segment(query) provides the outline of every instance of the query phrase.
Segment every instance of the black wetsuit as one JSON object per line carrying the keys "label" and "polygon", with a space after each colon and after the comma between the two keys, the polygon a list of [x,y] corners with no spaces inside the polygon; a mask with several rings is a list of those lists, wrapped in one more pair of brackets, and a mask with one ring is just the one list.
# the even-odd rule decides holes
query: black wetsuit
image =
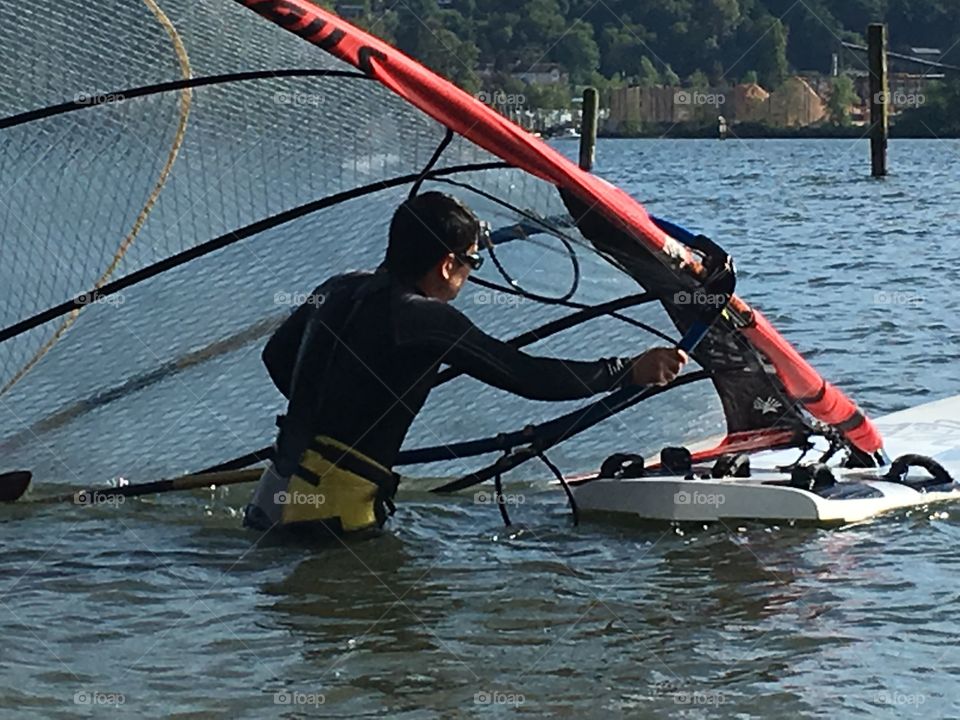
{"label": "black wetsuit", "polygon": [[290,401],[278,441],[277,469],[282,475],[293,471],[304,446],[317,434],[334,438],[389,468],[393,465],[409,427],[426,400],[440,365],[449,365],[484,382],[528,398],[542,400],[576,400],[616,388],[626,377],[630,360],[620,357],[587,362],[533,357],[479,330],[464,314],[447,303],[426,297],[412,286],[395,279],[386,271],[335,276],[317,288],[307,303],[298,308],[270,339],[262,356],[275,385]]}

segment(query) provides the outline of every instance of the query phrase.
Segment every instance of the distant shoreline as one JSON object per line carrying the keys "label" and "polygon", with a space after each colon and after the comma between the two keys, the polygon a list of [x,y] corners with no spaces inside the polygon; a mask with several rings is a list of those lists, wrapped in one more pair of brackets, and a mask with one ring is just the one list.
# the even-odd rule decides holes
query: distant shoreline
{"label": "distant shoreline", "polygon": [[[868,138],[868,128],[862,126],[850,127],[835,127],[811,126],[800,128],[777,128],[758,125],[744,125],[733,126],[728,133],[727,140],[746,139],[838,139],[855,140]],[[635,133],[606,133],[601,131],[599,137],[606,139],[718,139],[717,127],[711,125],[698,127],[678,126],[666,126],[654,127]],[[948,132],[938,135],[931,132],[899,132],[894,124],[890,130],[890,139],[928,139],[933,140],[960,139],[960,133]]]}

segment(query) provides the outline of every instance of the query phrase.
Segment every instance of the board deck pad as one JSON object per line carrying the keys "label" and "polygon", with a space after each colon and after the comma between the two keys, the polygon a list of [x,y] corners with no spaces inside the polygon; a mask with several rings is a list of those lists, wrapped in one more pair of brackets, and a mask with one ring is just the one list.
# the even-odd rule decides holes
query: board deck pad
{"label": "board deck pad", "polygon": [[[882,480],[887,468],[871,470],[839,468],[840,457],[829,463],[837,481],[835,486],[816,492],[780,484],[790,480],[790,474],[778,468],[796,462],[801,451],[796,449],[755,452],[750,457],[752,469],[750,478],[709,478],[709,465],[695,465],[696,479],[660,475],[629,479],[597,479],[575,484],[572,489],[579,509],[586,515],[598,513],[627,515],[649,520],[705,522],[732,519],[813,522],[823,524],[839,524],[862,521],[894,510],[960,500],[960,484],[942,485],[918,490],[908,484],[930,477],[923,469],[911,468],[905,484]],[[875,421],[885,440],[885,449],[891,460],[905,454],[926,455],[938,461],[956,480],[960,475],[960,395],[890,414]],[[827,448],[823,440],[805,459],[813,462]]]}

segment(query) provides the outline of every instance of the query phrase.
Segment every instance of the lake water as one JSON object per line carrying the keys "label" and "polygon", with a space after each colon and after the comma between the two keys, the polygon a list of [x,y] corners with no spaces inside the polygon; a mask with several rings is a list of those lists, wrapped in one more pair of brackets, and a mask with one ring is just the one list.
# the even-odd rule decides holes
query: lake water
{"label": "lake water", "polygon": [[[464,497],[438,499],[424,492],[430,483],[407,483],[389,532],[376,539],[325,548],[282,548],[238,528],[249,487],[130,501],[118,507],[13,506],[0,511],[0,617],[5,641],[0,658],[0,715],[8,717],[381,717],[400,718],[509,717],[749,718],[754,717],[955,717],[959,715],[957,626],[960,526],[955,511],[915,511],[840,530],[721,524],[706,528],[572,527],[563,498],[536,469],[512,487],[525,499],[512,513],[519,526],[505,531],[494,508]],[[891,146],[891,178],[870,180],[865,141],[640,141],[601,141],[596,171],[642,200],[652,212],[718,239],[738,258],[741,295],[759,307],[815,365],[874,415],[960,393],[960,141],[896,141]],[[113,476],[119,457],[144,456],[122,470],[137,479],[203,465],[215,453],[195,430],[204,408],[179,415],[149,389],[7,446],[3,463],[54,475],[62,459],[88,478]],[[192,392],[226,383],[239,401],[263,385],[254,346],[191,367],[181,380]],[[590,470],[606,452],[626,448],[619,428],[606,428],[556,456],[566,471]],[[676,431],[675,406],[665,403],[625,421],[652,448]],[[146,417],[158,419],[157,441],[139,454],[124,429]],[[568,345],[588,356],[617,353],[597,331],[585,331]],[[238,414],[232,431],[239,448],[263,437],[264,425]],[[454,397],[440,404],[440,425],[464,423]],[[701,423],[678,428],[685,437],[716,425],[715,407]],[[527,420],[509,406],[499,416],[510,428]],[[557,143],[572,157],[576,143]],[[64,488],[78,479],[60,474]]]}

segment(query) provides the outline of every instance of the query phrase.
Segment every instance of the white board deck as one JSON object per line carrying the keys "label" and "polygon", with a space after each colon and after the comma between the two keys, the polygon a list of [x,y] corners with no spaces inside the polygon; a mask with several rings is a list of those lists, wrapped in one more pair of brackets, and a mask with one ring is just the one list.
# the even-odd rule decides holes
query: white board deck
{"label": "white board deck", "polygon": [[[629,479],[599,479],[573,485],[572,490],[580,511],[586,515],[599,513],[625,515],[647,520],[706,522],[725,520],[797,521],[824,524],[839,524],[862,521],[893,510],[960,500],[960,486],[947,492],[921,492],[905,485],[877,479],[887,470],[847,470],[834,466],[833,471],[840,486],[865,485],[879,492],[879,497],[851,498],[827,498],[806,490],[769,484],[764,482],[789,480],[789,476],[775,468],[795,462],[801,453],[798,449],[751,453],[752,476],[748,478],[698,479],[664,476]],[[885,450],[892,460],[901,455],[911,453],[930,456],[944,466],[955,480],[960,480],[960,395],[891,414],[875,421],[885,441]],[[806,455],[805,461],[815,461],[820,455],[815,449]],[[910,477],[926,477],[925,471],[911,468]],[[701,469],[709,476],[709,465]]]}

